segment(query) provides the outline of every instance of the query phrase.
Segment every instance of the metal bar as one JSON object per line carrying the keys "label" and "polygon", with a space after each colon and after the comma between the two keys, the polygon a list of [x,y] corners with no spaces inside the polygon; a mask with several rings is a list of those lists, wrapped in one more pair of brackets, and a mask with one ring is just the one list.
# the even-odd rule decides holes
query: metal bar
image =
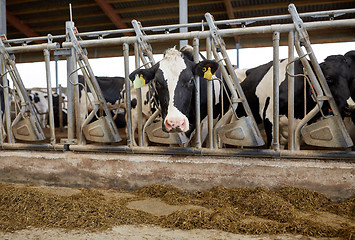
{"label": "metal bar", "polygon": [[334,159],[343,159],[343,161],[354,163],[355,161],[355,152],[337,151],[325,153],[321,151],[312,151],[306,150],[298,152],[284,150],[276,152],[277,151],[266,149],[243,149],[239,150],[234,148],[232,149],[213,149],[203,148],[199,149],[193,148],[175,148],[171,147],[167,148],[155,147],[147,147],[143,148],[139,147],[134,147],[130,148],[126,146],[93,145],[81,146],[83,145],[70,145],[69,148],[71,151],[90,152],[119,152],[123,153],[146,154],[161,154],[165,155],[178,154],[186,155],[209,156],[236,157],[269,158],[276,160],[281,159],[319,159],[334,161]]}
{"label": "metal bar", "polygon": [[[8,79],[7,78],[6,74],[2,77],[4,89],[3,90],[4,95],[5,113],[6,127],[7,135],[7,139],[8,143],[15,143],[15,141],[12,130],[11,125],[11,120],[10,105],[11,105],[9,101],[10,100]],[[3,56],[1,56],[1,63],[2,73],[5,73],[6,71],[5,60]]]}
{"label": "metal bar", "polygon": [[[188,0],[179,0],[179,24],[187,24],[188,22]],[[188,44],[188,41],[186,40],[180,40],[180,49],[184,46]],[[186,27],[180,27],[179,29],[180,33],[188,32],[188,28]]]}
{"label": "metal bar", "polygon": [[[245,35],[263,33],[272,33],[276,31],[283,33],[288,32],[295,29],[293,24],[276,24],[274,25],[243,28],[227,29],[219,29],[219,35],[224,36]],[[177,33],[163,34],[147,35],[146,40],[150,42],[160,42],[166,40],[192,39],[196,37],[200,39],[204,39],[211,35],[209,31],[200,32],[202,31],[192,31],[187,33]],[[319,29],[348,28],[355,26],[355,19],[348,19],[344,20],[322,21],[317,22],[305,23],[304,24],[305,27],[310,30]],[[120,37],[122,38],[117,38],[94,40],[83,40],[79,42],[82,47],[113,46],[125,43],[132,44],[136,41],[136,37]],[[71,47],[73,43],[63,42],[61,47],[67,48]]]}
{"label": "metal bar", "polygon": [[280,65],[279,58],[279,47],[280,33],[278,32],[274,32],[273,37],[273,107],[273,149],[277,151],[281,150],[280,149],[279,138],[279,63]]}
{"label": "metal bar", "polygon": [[23,53],[34,52],[43,51],[44,49],[53,50],[54,50],[60,47],[59,43],[42,43],[44,44],[28,45],[22,46],[6,47],[6,51],[10,54]]}
{"label": "metal bar", "polygon": [[127,121],[127,129],[129,129],[129,131],[127,131],[127,145],[130,147],[132,147],[132,136],[131,131],[132,127],[131,120],[131,96],[130,91],[129,66],[129,45],[126,43],[124,43],[123,46],[124,59],[125,79],[126,100],[126,107],[127,113],[126,111]]}
{"label": "metal bar", "polygon": [[[295,150],[300,150],[300,146],[301,132],[302,127],[309,121],[319,112],[323,105],[324,101],[322,98],[324,95],[322,90],[319,84],[307,59],[303,58],[302,58],[300,59],[307,72],[310,79],[317,95],[319,106],[319,108],[317,104],[300,122],[299,122],[295,130]],[[304,54],[300,44],[300,42],[298,38],[298,35],[296,35],[295,44],[296,50],[299,56],[303,56]]]}
{"label": "metal bar", "polygon": [[9,150],[20,150],[18,149],[27,150],[36,150],[40,151],[47,150],[57,150],[61,151],[66,150],[66,146],[61,144],[54,144],[56,145],[48,144],[35,144],[17,143],[2,143],[4,144],[0,144],[0,149]]}
{"label": "metal bar", "polygon": [[7,33],[6,16],[6,0],[0,0],[0,34],[2,34],[6,35]]}
{"label": "metal bar", "polygon": [[[75,51],[71,46],[71,55],[67,57],[67,96],[68,102],[67,107],[68,129],[67,128],[68,134],[67,138],[71,141],[75,138],[75,122],[74,103],[74,87],[72,83],[73,81],[74,83],[74,77],[72,73],[76,68],[76,64],[75,63],[76,59],[75,55]],[[69,27],[70,28],[74,27],[74,23],[72,22],[67,21],[66,24],[66,30],[67,32]],[[67,41],[70,41],[69,35]]]}
{"label": "metal bar", "polygon": [[[214,146],[213,141],[213,95],[213,83],[212,81],[208,81],[207,84],[207,100],[208,120],[208,136],[207,147],[211,149],[217,146]],[[206,38],[206,51],[207,59],[212,59],[211,40],[211,38]]]}
{"label": "metal bar", "polygon": [[62,88],[60,84],[59,85],[58,89],[59,101],[59,126],[60,132],[63,132],[63,103],[62,92]]}
{"label": "metal bar", "polygon": [[[141,30],[141,24],[136,21],[137,20],[132,20],[132,22],[131,22],[134,28],[137,38],[137,42],[139,43],[140,49],[141,58],[144,64],[146,64],[148,61],[147,62],[144,55],[145,53],[151,63],[150,66],[152,66],[156,63],[155,62],[152,51],[152,48],[150,44],[146,39],[146,37]],[[146,66],[146,68],[149,67],[149,66]]]}
{"label": "metal bar", "polygon": [[59,94],[59,81],[58,68],[58,64],[59,56],[55,55],[54,57],[55,63],[55,72],[56,88],[56,93]]}
{"label": "metal bar", "polygon": [[[295,123],[294,118],[294,77],[288,75],[288,150],[293,151],[295,150],[295,136],[294,132],[295,126],[294,128]],[[288,68],[288,72],[292,75],[294,75],[294,64],[292,61],[294,60],[294,51],[295,37],[295,33],[294,31],[290,31],[288,37],[288,63],[292,62],[293,63],[289,64]]]}
{"label": "metal bar", "polygon": [[[136,88],[138,89],[135,89],[137,96],[137,114],[138,122],[137,126],[138,138],[138,142],[139,146],[143,146],[143,134],[142,129],[143,129],[142,110],[142,95],[141,88]],[[136,42],[134,45],[135,59],[135,65],[136,69],[140,67],[139,47],[139,44]],[[132,132],[132,136],[134,136],[134,132]],[[133,139],[132,139],[133,141],[135,140]],[[145,95],[144,98],[146,97]]]}
{"label": "metal bar", "polygon": [[56,144],[55,130],[54,119],[53,100],[51,82],[50,62],[50,53],[48,49],[44,49],[45,64],[46,70],[47,90],[48,99],[49,115],[50,135],[50,142],[52,145]]}
{"label": "metal bar", "polygon": [[[201,140],[201,126],[200,107],[200,78],[199,76],[195,76],[195,86],[196,84],[195,93],[195,112],[196,116],[195,117],[196,127],[195,132],[196,130],[195,136],[196,140],[195,147],[199,149],[202,145]],[[199,40],[198,38],[194,38],[193,40],[194,56],[194,62],[197,63],[199,62]]]}
{"label": "metal bar", "polygon": [[[268,16],[261,17],[245,18],[239,19],[223,20],[215,21],[216,25],[226,24],[230,25],[243,24],[251,22],[266,21],[272,21],[276,20],[291,19],[290,15],[286,15]],[[157,26],[147,27],[141,27],[142,31],[163,31],[167,29],[174,29],[188,27],[190,28],[207,26],[207,23],[197,22],[198,23],[177,24]],[[301,13],[299,17],[314,17],[335,16],[345,14],[354,13],[355,9],[353,8],[351,9],[335,10],[315,12]],[[84,37],[82,36],[91,37],[106,36],[116,34],[121,34],[135,31],[132,27],[127,29],[120,29],[100,31],[87,32],[83,33],[78,33],[77,36]],[[48,40],[48,36],[43,36],[39,37],[35,37],[14,39],[4,41],[4,43],[15,43],[32,42],[44,40]],[[58,35],[56,36],[52,36],[52,39],[65,39],[67,35]]]}

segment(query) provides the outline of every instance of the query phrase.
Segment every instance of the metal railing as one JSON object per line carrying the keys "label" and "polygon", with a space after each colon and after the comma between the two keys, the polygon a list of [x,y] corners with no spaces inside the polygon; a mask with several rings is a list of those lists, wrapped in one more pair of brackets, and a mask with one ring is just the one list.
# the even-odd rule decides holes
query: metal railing
{"label": "metal railing", "polygon": [[[76,151],[94,151],[98,150],[107,151],[151,153],[149,152],[160,153],[205,154],[209,154],[214,155],[212,150],[210,151],[203,147],[200,151],[195,148],[171,148],[160,150],[154,150],[150,147],[133,147],[129,142],[127,146],[113,146],[77,145],[72,140],[78,138],[78,131],[75,132],[75,127],[69,127],[68,134],[68,141],[61,145],[52,140],[50,144],[31,144],[15,143],[11,141],[1,143],[2,149],[13,149],[16,145],[20,148],[31,149],[70,149]],[[274,50],[275,50],[274,59],[278,61],[277,53],[278,49],[277,36],[281,33],[289,33],[289,62],[293,57],[293,47],[296,29],[294,24],[275,24],[263,26],[248,27],[252,23],[262,21],[273,21],[283,19],[292,19],[291,15],[250,18],[219,21],[214,21],[214,25],[240,25],[244,27],[238,28],[219,29],[217,34],[221,37],[239,36],[262,33],[268,33],[273,34]],[[77,69],[76,64],[77,59],[74,52],[75,44],[70,39],[70,35],[51,36],[8,40],[2,41],[6,44],[19,44],[28,43],[45,39],[48,43],[17,46],[10,47],[10,46],[3,47],[8,54],[13,54],[27,52],[44,51],[46,55],[46,61],[48,61],[48,51],[52,50],[59,51],[65,51],[67,55],[68,67],[68,75]],[[210,30],[204,30],[208,24],[207,22],[196,23],[169,25],[150,27],[140,27],[141,31],[150,31],[154,33],[149,35],[145,35],[144,39],[150,43],[157,42],[162,42],[170,40],[181,40],[206,41],[206,46],[211,46],[211,34]],[[141,36],[108,37],[112,35],[130,32],[137,32],[137,29],[129,29],[80,33],[75,34],[76,37],[100,37],[97,39],[79,40],[78,45],[82,48],[91,47],[114,46],[121,45],[124,52],[126,85],[129,81],[129,60],[128,56],[129,45],[135,44],[136,66],[139,67],[139,59],[142,52],[138,50],[137,42]],[[355,9],[327,11],[299,14],[299,17],[320,17],[329,16],[329,20],[302,23],[306,30],[321,29],[352,28],[355,26],[355,19],[333,20],[341,14],[354,13]],[[68,89],[68,126],[79,126],[74,112],[77,107],[74,103],[75,95],[74,90]],[[185,33],[154,34],[156,32],[185,27],[191,28],[197,27],[202,29],[199,31],[192,31]],[[222,149],[214,152],[223,155],[243,154],[238,150]],[[261,151],[263,156],[274,156],[273,150],[253,150],[257,156]],[[65,39],[60,48],[58,44],[51,41]],[[293,132],[291,134],[291,147],[293,144]],[[277,141],[275,149],[278,153],[279,150]],[[293,112],[289,110],[289,116],[293,116]],[[279,127],[276,126],[275,133],[276,135]],[[51,133],[52,138],[55,137],[55,133]],[[292,87],[288,92],[292,94]],[[7,119],[8,112],[4,112]],[[127,111],[130,112],[130,107],[127,107]],[[291,98],[288,103],[292,104]],[[293,126],[292,121],[289,126]],[[55,128],[51,126],[52,131]],[[289,150],[295,150],[293,147]],[[67,78],[72,80],[70,76]],[[291,77],[289,81],[293,81]],[[291,127],[289,131],[293,131]],[[50,83],[48,87],[50,90]]]}

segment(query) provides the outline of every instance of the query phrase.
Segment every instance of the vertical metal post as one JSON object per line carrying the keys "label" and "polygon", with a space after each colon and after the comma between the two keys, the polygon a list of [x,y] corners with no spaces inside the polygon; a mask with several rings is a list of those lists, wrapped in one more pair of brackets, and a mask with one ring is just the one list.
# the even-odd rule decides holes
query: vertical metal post
{"label": "vertical metal post", "polygon": [[[295,149],[295,139],[294,128],[295,130],[294,123],[294,77],[288,75],[288,149],[292,151],[296,150]],[[295,33],[294,31],[290,31],[288,37],[288,62],[290,63],[294,58],[294,49],[295,37]],[[288,65],[288,72],[292,75],[294,75],[294,63],[292,63]]]}
{"label": "vertical metal post", "polygon": [[[218,146],[213,146],[213,102],[213,83],[212,81],[208,81],[207,84],[207,100],[208,120],[208,139],[207,143],[208,148],[213,149],[211,148],[216,147]],[[206,39],[206,51],[207,59],[212,59],[211,40],[211,38],[209,37],[207,38]]]}
{"label": "vertical metal post", "polygon": [[[0,0],[0,34],[5,34],[6,36],[6,0]],[[1,67],[0,70],[0,74],[6,73],[5,64],[4,67]],[[0,123],[2,126],[2,117],[5,116],[6,118],[6,115],[4,111],[1,116],[0,114],[0,119],[1,123]],[[5,63],[1,57],[0,60],[0,64],[1,66]],[[2,131],[0,134],[0,141],[2,142],[3,140]],[[8,80],[7,79],[5,75],[3,78],[4,82]],[[3,92],[4,96],[2,97],[5,97],[5,89],[3,89]],[[5,109],[7,105],[5,103]],[[1,132],[1,127],[0,130]],[[12,133],[7,133],[10,134]]]}
{"label": "vertical metal post", "polygon": [[44,49],[43,52],[44,52],[45,62],[46,71],[47,89],[48,98],[49,114],[50,134],[50,143],[54,145],[55,143],[56,145],[55,131],[54,118],[53,101],[52,90],[51,81],[50,62],[50,53],[48,49]]}
{"label": "vertical metal post", "polygon": [[280,33],[278,32],[274,32],[273,35],[273,94],[273,126],[273,149],[277,151],[281,150],[280,149],[279,142],[279,47]]}
{"label": "vertical metal post", "polygon": [[[136,90],[137,98],[137,109],[138,127],[137,125],[138,131],[138,142],[139,146],[143,146],[143,135],[142,128],[143,130],[142,111],[142,95],[141,88],[138,88],[134,90]],[[139,46],[138,42],[137,41],[134,46],[135,58],[135,66],[137,70],[140,66]],[[135,135],[133,134],[132,134],[133,136]]]}
{"label": "vertical metal post", "polygon": [[63,104],[62,91],[62,87],[59,83],[58,89],[59,103],[59,128],[60,132],[63,132]]}
{"label": "vertical metal post", "polygon": [[[201,126],[200,109],[200,78],[199,76],[195,76],[196,87],[195,92],[196,90],[195,99],[195,103],[196,123],[196,135],[195,133],[196,139],[196,148],[201,148]],[[195,63],[198,63],[199,61],[199,40],[198,38],[194,38],[193,40],[194,54],[194,59]]]}
{"label": "vertical metal post", "polygon": [[235,46],[236,48],[236,63],[238,69],[240,65],[240,58],[239,60],[240,51],[239,51],[241,47],[241,45],[238,41],[238,44],[237,42]]}
{"label": "vertical metal post", "polygon": [[58,69],[58,64],[59,56],[54,56],[55,66],[55,71],[56,87],[56,93],[59,94],[59,84]]}
{"label": "vertical metal post", "polygon": [[0,34],[5,34],[6,36],[7,32],[6,17],[6,0],[0,0]]}
{"label": "vertical metal post", "polygon": [[[182,24],[187,24],[188,22],[188,0],[179,0],[179,23]],[[188,44],[188,40],[180,40],[180,48]],[[182,28],[180,28],[180,33],[187,32],[188,30],[187,26]]]}
{"label": "vertical metal post", "polygon": [[[74,139],[75,137],[75,120],[74,99],[74,85],[71,83],[74,83],[74,75],[77,74],[72,72],[76,69],[76,56],[75,50],[72,46],[71,51],[71,55],[67,57],[67,96],[68,102],[67,106],[68,106],[67,112],[68,122],[68,140],[70,141]],[[67,20],[66,25],[66,29],[69,28],[74,28],[74,23]],[[70,41],[70,37],[68,36],[66,41]]]}
{"label": "vertical metal post", "polygon": [[[6,75],[4,75],[3,78],[3,84],[4,88],[3,91],[4,95],[5,113],[6,126],[7,136],[8,143],[15,143],[15,142],[11,126],[10,104],[9,99],[9,88],[8,81]],[[5,73],[6,71],[5,61],[3,57],[1,57],[1,65],[2,73]]]}
{"label": "vertical metal post", "polygon": [[132,147],[132,136],[131,131],[132,127],[131,120],[131,101],[129,73],[129,44],[125,43],[123,45],[124,62],[125,74],[125,80],[126,100],[126,107],[127,113],[126,111],[127,121],[127,126],[126,126],[129,131],[127,131],[127,145],[130,147]]}

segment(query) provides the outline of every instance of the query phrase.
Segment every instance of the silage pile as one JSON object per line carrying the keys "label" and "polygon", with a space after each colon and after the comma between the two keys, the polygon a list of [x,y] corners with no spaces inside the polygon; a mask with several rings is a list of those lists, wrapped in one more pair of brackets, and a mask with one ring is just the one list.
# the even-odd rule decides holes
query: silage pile
{"label": "silage pile", "polygon": [[[45,228],[82,229],[92,231],[102,231],[121,224],[153,224],[169,228],[177,228],[185,230],[198,228],[203,229],[217,229],[234,233],[257,234],[280,234],[287,233],[318,237],[338,237],[349,239],[355,236],[355,197],[340,203],[335,203],[323,194],[305,189],[285,186],[277,190],[270,190],[260,187],[252,189],[246,188],[234,188],[216,187],[207,191],[192,193],[187,193],[171,186],[153,185],[130,192],[131,197],[115,197],[116,193],[121,191],[108,191],[81,189],[76,194],[65,196],[41,191],[29,186],[19,187],[9,184],[0,184],[0,231],[6,232],[20,230],[30,227]],[[212,210],[207,212],[200,209],[179,210],[164,216],[156,216],[143,211],[128,208],[127,203],[148,198],[154,198],[159,199],[170,205],[196,205]]]}

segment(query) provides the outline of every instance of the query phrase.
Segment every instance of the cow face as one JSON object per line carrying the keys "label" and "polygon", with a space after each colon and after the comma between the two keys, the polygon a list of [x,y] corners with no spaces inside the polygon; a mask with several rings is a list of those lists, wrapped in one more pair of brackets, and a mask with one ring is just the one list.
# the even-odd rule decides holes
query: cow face
{"label": "cow face", "polygon": [[217,70],[218,65],[215,61],[205,60],[197,64],[191,61],[191,51],[189,55],[184,51],[179,51],[174,48],[171,48],[166,51],[162,60],[149,69],[140,69],[132,72],[129,77],[133,82],[137,76],[142,76],[146,83],[152,82],[155,87],[160,104],[163,121],[162,129],[167,132],[187,132],[190,128],[190,124],[189,119],[192,119],[190,115],[191,109],[195,106],[191,103],[194,102],[193,93],[195,88],[194,79],[194,74],[203,78],[205,72],[211,71],[213,73]]}
{"label": "cow face", "polygon": [[343,114],[345,109],[347,106],[347,101],[351,95],[351,90],[353,83],[353,79],[354,77],[351,72],[351,67],[349,63],[344,56],[340,55],[333,55],[326,58],[324,62],[320,64],[322,71],[331,91],[335,101],[341,113]]}

